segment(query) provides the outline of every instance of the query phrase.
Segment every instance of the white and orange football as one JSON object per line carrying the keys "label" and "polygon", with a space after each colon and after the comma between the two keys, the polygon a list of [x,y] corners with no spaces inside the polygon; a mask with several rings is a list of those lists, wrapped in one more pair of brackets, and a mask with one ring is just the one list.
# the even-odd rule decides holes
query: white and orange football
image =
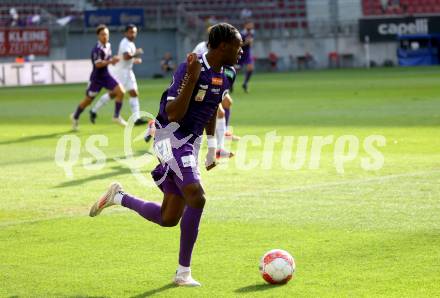
{"label": "white and orange football", "polygon": [[295,269],[295,262],[293,257],[286,251],[279,249],[273,249],[265,254],[261,259],[259,268],[261,273],[264,280],[271,284],[284,284],[288,282],[293,276]]}

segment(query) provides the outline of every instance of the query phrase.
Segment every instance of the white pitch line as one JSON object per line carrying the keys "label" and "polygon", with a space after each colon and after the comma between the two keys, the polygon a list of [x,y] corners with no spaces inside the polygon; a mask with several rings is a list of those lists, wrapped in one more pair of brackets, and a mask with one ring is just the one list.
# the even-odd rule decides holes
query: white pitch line
{"label": "white pitch line", "polygon": [[[263,194],[278,193],[284,193],[308,190],[313,190],[326,187],[346,185],[363,183],[378,182],[395,179],[397,178],[408,177],[420,176],[440,173],[440,168],[439,170],[425,171],[416,172],[400,174],[394,174],[371,178],[361,179],[355,179],[343,181],[339,181],[300,186],[288,188],[268,190],[263,190],[259,191],[242,193],[232,196],[232,198],[237,198],[242,197],[259,195]],[[13,222],[6,222],[0,223],[0,227],[4,227],[23,224],[34,223],[59,219],[75,218],[82,217],[87,217],[87,209],[84,214],[73,215],[67,216],[56,216],[43,218],[32,220],[25,220]],[[122,213],[126,209],[113,209],[106,213]],[[214,196],[209,198],[212,200],[224,200],[224,197],[218,197]]]}

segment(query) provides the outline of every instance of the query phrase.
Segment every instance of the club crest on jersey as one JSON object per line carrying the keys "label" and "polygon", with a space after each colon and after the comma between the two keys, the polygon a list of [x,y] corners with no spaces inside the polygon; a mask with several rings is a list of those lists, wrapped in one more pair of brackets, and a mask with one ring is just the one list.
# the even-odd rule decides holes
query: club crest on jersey
{"label": "club crest on jersey", "polygon": [[223,84],[223,80],[222,78],[214,77],[212,79],[212,85],[222,86]]}
{"label": "club crest on jersey", "polygon": [[208,90],[208,85],[200,85],[199,84],[200,88],[196,96],[195,95],[195,100],[198,101],[203,101],[204,98],[206,94],[207,88]]}
{"label": "club crest on jersey", "polygon": [[195,98],[196,101],[203,101],[204,98],[206,93],[206,90],[200,89],[197,94]]}

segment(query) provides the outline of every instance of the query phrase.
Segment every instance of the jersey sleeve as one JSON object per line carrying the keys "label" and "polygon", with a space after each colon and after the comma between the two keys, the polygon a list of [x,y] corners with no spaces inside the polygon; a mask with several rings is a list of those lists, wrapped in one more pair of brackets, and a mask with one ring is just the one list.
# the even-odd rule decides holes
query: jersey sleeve
{"label": "jersey sleeve", "polygon": [[224,99],[227,94],[229,94],[230,90],[232,90],[233,85],[235,81],[236,76],[236,72],[234,67],[230,66],[226,66],[224,72],[224,74],[226,78],[226,82],[225,89],[222,95],[222,100]]}
{"label": "jersey sleeve", "polygon": [[181,64],[180,64],[173,76],[172,82],[168,90],[167,96],[167,100],[174,100],[179,94],[181,90],[186,83],[188,79],[188,77],[186,71],[187,67],[187,63],[185,62]]}
{"label": "jersey sleeve", "polygon": [[227,66],[225,72],[226,75],[230,84],[230,86],[231,88],[234,83],[237,75],[235,68],[231,66]]}
{"label": "jersey sleeve", "polygon": [[92,58],[93,64],[95,64],[101,62],[105,60],[105,54],[103,50],[99,48],[95,48],[92,53]]}
{"label": "jersey sleeve", "polygon": [[206,51],[207,53],[207,49],[206,42],[200,42],[200,43],[196,45],[196,46],[193,50],[193,52],[197,54],[197,55],[201,55],[205,53]]}
{"label": "jersey sleeve", "polygon": [[124,40],[125,41],[121,41],[120,46],[119,44],[118,54],[121,55],[125,53],[127,53],[131,55],[133,54],[129,43]]}

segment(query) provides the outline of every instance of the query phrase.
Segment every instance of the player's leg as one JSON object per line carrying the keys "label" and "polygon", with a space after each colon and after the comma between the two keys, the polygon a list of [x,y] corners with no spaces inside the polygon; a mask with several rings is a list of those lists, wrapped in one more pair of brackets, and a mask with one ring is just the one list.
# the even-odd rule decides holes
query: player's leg
{"label": "player's leg", "polygon": [[105,93],[97,100],[97,101],[90,111],[90,120],[94,125],[96,120],[98,111],[109,102],[110,102],[110,100],[114,99],[115,95],[110,91]]}
{"label": "player's leg", "polygon": [[226,126],[227,131],[229,131],[229,125],[231,110],[232,102],[232,98],[228,95],[226,95],[224,100],[222,102],[222,106],[225,112],[225,116]]}
{"label": "player's leg", "polygon": [[123,99],[125,92],[125,91],[121,84],[118,83],[112,90],[112,93],[116,94],[115,95],[115,108],[113,117],[113,121],[120,125],[125,126],[127,125],[126,121],[120,116],[120,112],[122,107]]}
{"label": "player's leg", "polygon": [[185,206],[185,202],[181,194],[177,194],[176,192],[165,192],[162,204],[155,202],[142,200],[124,192],[121,185],[116,182],[111,184],[109,188],[94,204],[91,208],[89,215],[92,217],[98,216],[105,208],[115,205],[120,205],[137,212],[139,215],[152,222],[165,227],[171,227],[177,225],[181,217]]}
{"label": "player's leg", "polygon": [[89,215],[92,217],[99,215],[105,208],[115,205],[121,205],[135,211],[144,218],[159,225],[166,227],[176,226],[181,218],[181,233],[179,259],[179,265],[174,279],[174,283],[181,286],[200,286],[200,284],[192,278],[190,266],[192,252],[198,235],[198,228],[205,200],[203,190],[200,184],[193,184],[184,188],[187,200],[185,200],[177,186],[167,178],[160,186],[164,193],[163,204],[141,200],[123,192],[121,185],[118,183],[113,183],[108,190],[92,207]]}
{"label": "player's leg", "polygon": [[187,184],[181,188],[186,205],[180,224],[181,234],[180,240],[179,263],[178,269],[174,279],[174,283],[181,286],[200,286],[200,283],[196,281],[192,278],[190,266],[193,249],[198,236],[199,226],[205,203],[205,194],[200,182],[195,181],[194,183]]}
{"label": "player's leg", "polygon": [[162,204],[154,202],[145,201],[132,196],[128,194],[124,193],[121,199],[121,205],[125,207],[135,211],[144,218],[148,220],[164,227],[172,227],[177,225],[182,215],[185,206],[185,202],[182,196],[172,193],[165,193]]}
{"label": "player's leg", "polygon": [[147,128],[144,135],[144,139],[147,143],[154,137],[156,129],[155,125],[155,121],[151,119],[151,120],[148,121]]}
{"label": "player's leg", "polygon": [[144,119],[141,118],[140,113],[140,108],[139,97],[138,99],[139,94],[137,88],[138,87],[134,88],[133,88],[128,91],[130,97],[129,102],[132,114],[134,115],[134,119],[135,119],[134,125],[138,126],[139,125],[143,125],[147,123],[148,121]]}
{"label": "player's leg", "polygon": [[78,120],[81,114],[85,109],[86,107],[90,105],[94,98],[88,95],[86,95],[84,99],[81,101],[77,107],[77,108],[73,114],[73,118],[77,120]]}
{"label": "player's leg", "polygon": [[75,132],[78,128],[79,124],[79,118],[81,114],[87,106],[89,106],[93,100],[93,99],[94,98],[87,95],[85,97],[80,103],[73,114],[71,114],[72,126],[72,128]]}
{"label": "player's leg", "polygon": [[79,118],[81,114],[87,106],[89,106],[101,89],[101,85],[97,83],[93,82],[89,82],[89,84],[86,90],[85,98],[83,99],[77,107],[75,111],[71,116],[73,130],[77,130],[78,128],[79,122]]}
{"label": "player's leg", "polygon": [[242,86],[245,92],[247,93],[248,91],[248,84],[251,77],[253,73],[254,69],[254,65],[251,61],[246,65],[246,69],[245,78]]}
{"label": "player's leg", "polygon": [[233,153],[229,152],[224,148],[225,140],[226,126],[225,111],[222,106],[222,104],[220,104],[218,109],[216,123],[216,130],[215,134],[217,141],[217,145],[216,156],[218,159],[223,158],[229,158],[233,156]]}
{"label": "player's leg", "polygon": [[140,117],[140,106],[139,102],[138,93],[137,89],[132,89],[128,91],[129,95],[129,103],[131,111],[137,121]]}
{"label": "player's leg", "polygon": [[232,103],[233,103],[232,96],[231,98],[230,94],[227,94],[223,100],[222,102],[222,106],[224,110],[226,125],[226,130],[225,134],[226,138],[236,141],[240,140],[240,137],[233,135],[231,127],[229,125]]}
{"label": "player's leg", "polygon": [[[146,122],[147,123],[147,127],[144,135],[144,139],[147,143],[154,137],[156,129],[155,124],[155,120],[152,119],[148,120],[141,119],[141,120]],[[136,123],[135,124],[136,126]]]}
{"label": "player's leg", "polygon": [[136,126],[145,124],[149,121],[141,118],[140,113],[140,108],[138,87],[137,83],[136,78],[133,71],[130,71],[127,76],[126,79],[126,83],[124,86],[128,92],[130,97],[129,102],[131,111],[134,116],[135,120],[135,124]]}

